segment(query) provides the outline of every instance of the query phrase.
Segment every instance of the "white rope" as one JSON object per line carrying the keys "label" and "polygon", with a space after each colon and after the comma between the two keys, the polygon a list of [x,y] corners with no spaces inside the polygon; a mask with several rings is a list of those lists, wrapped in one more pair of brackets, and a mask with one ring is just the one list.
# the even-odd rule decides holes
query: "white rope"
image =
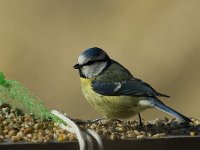
{"label": "white rope", "polygon": [[103,150],[104,148],[103,147],[103,143],[99,135],[94,131],[90,129],[86,129],[86,132],[92,136],[93,136],[93,137],[97,142],[99,149],[99,150]]}
{"label": "white rope", "polygon": [[[51,113],[58,117],[68,124],[69,126],[65,126],[64,124],[60,124],[60,126],[61,128],[73,133],[75,133],[77,136],[77,138],[79,142],[80,150],[86,150],[86,146],[85,141],[86,139],[87,145],[87,150],[93,150],[93,141],[91,137],[89,136],[92,136],[97,142],[99,150],[103,150],[103,143],[99,135],[94,131],[90,129],[86,129],[85,132],[81,131],[77,125],[70,119],[59,112],[55,110],[52,110]],[[72,127],[69,127],[70,125]]]}
{"label": "white rope", "polygon": [[[71,132],[71,131],[76,134],[77,138],[79,142],[80,150],[86,150],[86,145],[82,134],[80,130],[75,123],[65,116],[59,112],[55,110],[52,110],[51,113],[55,115],[61,119],[65,122],[74,129],[72,130],[70,130],[72,129],[68,130],[69,128],[70,127],[64,128],[69,131]],[[64,127],[63,123],[61,126]]]}
{"label": "white rope", "polygon": [[87,133],[83,132],[82,132],[85,138],[86,138],[87,146],[88,149],[86,150],[93,150],[93,140],[92,139]]}
{"label": "white rope", "polygon": [[[87,145],[88,149],[89,150],[93,150],[93,145],[92,138],[87,134],[81,131],[81,133],[83,137],[84,139],[85,137],[88,147]],[[61,128],[66,130],[72,133],[75,133],[76,134],[73,128],[71,127],[65,126],[64,124],[60,124],[60,126]]]}

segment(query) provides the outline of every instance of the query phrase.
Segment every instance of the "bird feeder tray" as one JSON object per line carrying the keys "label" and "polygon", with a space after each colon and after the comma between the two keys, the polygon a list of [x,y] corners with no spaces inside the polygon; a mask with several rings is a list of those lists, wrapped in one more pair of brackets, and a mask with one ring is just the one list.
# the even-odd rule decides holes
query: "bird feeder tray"
{"label": "bird feeder tray", "polygon": [[[104,148],[104,150],[154,150],[176,150],[180,149],[183,150],[188,150],[199,149],[200,147],[200,136],[190,137],[192,136],[170,136],[172,137],[160,138],[155,139],[153,138],[138,139],[128,140],[103,140]],[[79,150],[79,145],[77,141],[65,142],[58,142],[40,143],[36,143],[20,142],[14,143],[10,141],[8,141],[0,143],[0,149],[5,150],[40,150],[38,149],[47,150],[55,150],[64,149],[75,150]],[[95,144],[94,149],[98,150],[97,144]]]}

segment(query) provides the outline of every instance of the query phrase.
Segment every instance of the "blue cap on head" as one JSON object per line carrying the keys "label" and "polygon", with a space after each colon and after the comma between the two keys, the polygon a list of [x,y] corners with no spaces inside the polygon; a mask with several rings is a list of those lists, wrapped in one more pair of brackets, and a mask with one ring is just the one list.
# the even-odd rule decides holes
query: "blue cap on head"
{"label": "blue cap on head", "polygon": [[87,63],[88,61],[101,60],[109,59],[109,57],[106,52],[102,50],[103,49],[96,47],[92,47],[94,48],[90,48],[81,53],[78,59],[78,63],[81,64],[79,65]]}
{"label": "blue cap on head", "polygon": [[93,48],[86,49],[84,52],[83,51],[81,55],[85,55],[85,57],[97,57],[103,53],[104,54],[105,53],[102,49],[97,47],[93,47]]}

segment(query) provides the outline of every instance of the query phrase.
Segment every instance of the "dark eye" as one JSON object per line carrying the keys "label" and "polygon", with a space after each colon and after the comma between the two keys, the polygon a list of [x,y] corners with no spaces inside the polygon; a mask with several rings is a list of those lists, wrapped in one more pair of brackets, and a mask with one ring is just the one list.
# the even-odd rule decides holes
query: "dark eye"
{"label": "dark eye", "polygon": [[91,65],[95,63],[95,61],[89,61],[85,64],[83,65]]}

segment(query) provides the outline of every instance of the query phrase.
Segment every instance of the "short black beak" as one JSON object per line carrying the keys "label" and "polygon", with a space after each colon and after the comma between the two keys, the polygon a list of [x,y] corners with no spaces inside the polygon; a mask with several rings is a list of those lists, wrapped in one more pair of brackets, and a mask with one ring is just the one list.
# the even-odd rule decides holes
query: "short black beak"
{"label": "short black beak", "polygon": [[72,67],[75,69],[80,69],[81,67],[81,65],[77,64]]}

